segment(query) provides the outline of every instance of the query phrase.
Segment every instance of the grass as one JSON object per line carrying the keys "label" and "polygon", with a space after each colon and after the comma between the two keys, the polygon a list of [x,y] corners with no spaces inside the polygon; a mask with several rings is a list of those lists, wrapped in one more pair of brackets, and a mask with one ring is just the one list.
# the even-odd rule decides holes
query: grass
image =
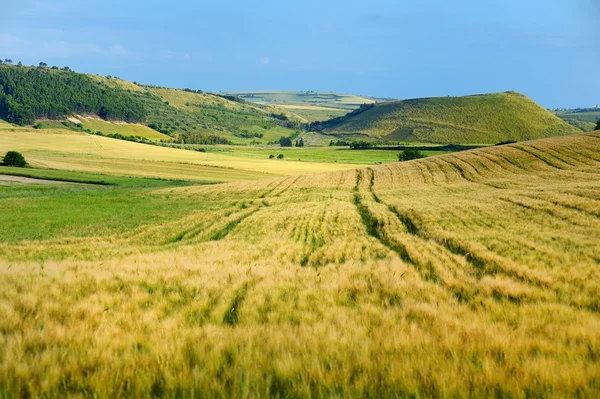
{"label": "grass", "polygon": [[[270,155],[284,154],[284,161],[272,160],[272,162],[277,162],[300,161],[305,162],[354,164],[359,165],[370,165],[378,163],[384,163],[397,162],[399,150],[352,150],[347,147],[280,147],[266,147],[266,148],[254,147],[218,146],[216,150],[228,156],[260,160],[268,159]],[[433,156],[446,153],[449,151],[436,151],[433,146],[431,151],[422,151],[427,156]]]}
{"label": "grass", "polygon": [[13,150],[21,152],[33,167],[107,174],[113,175],[210,182],[225,182],[262,179],[280,175],[287,175],[355,168],[355,164],[323,162],[301,162],[292,160],[276,163],[266,157],[247,157],[221,152],[215,152],[211,149],[206,153],[143,144],[85,134],[81,134],[66,130],[29,130],[13,131],[0,129],[0,154]]}
{"label": "grass", "polygon": [[261,104],[282,105],[307,105],[339,109],[346,109],[348,111],[358,107],[362,104],[367,103],[372,103],[378,100],[386,100],[365,96],[360,96],[349,94],[345,94],[330,92],[317,92],[271,91],[258,91],[254,92],[240,92],[230,93],[238,96],[248,101]]}
{"label": "grass", "polygon": [[597,397],[600,393],[600,273],[600,157],[597,151],[600,132],[499,146],[362,169],[207,186],[183,186],[178,182],[159,181],[142,184],[0,187],[0,385],[5,396],[331,397]]}
{"label": "grass", "polygon": [[296,105],[290,105],[278,104],[278,107],[288,110],[292,112],[302,118],[304,122],[324,121],[333,118],[342,116],[348,113],[350,111],[347,109],[333,108],[318,106],[298,104]]}
{"label": "grass", "polygon": [[119,134],[130,137],[133,136],[145,138],[158,141],[162,140],[165,141],[172,141],[171,137],[156,131],[146,126],[138,124],[118,123],[112,123],[93,118],[82,118],[81,123],[84,129],[88,129],[94,132],[100,131],[103,135],[114,134]]}
{"label": "grass", "polygon": [[600,111],[596,112],[585,112],[563,111],[554,112],[554,114],[568,123],[585,132],[589,132],[594,131],[597,123],[600,119]]}
{"label": "grass", "polygon": [[429,98],[389,102],[381,104],[356,115],[337,121],[333,120],[324,125],[324,132],[328,134],[340,135],[361,133],[384,140],[407,142],[422,142],[456,144],[494,144],[507,141],[519,141],[572,134],[579,132],[575,127],[571,126],[523,95],[512,92],[473,96]]}
{"label": "grass", "polygon": [[595,111],[586,112],[562,111],[554,112],[559,117],[566,120],[575,120],[583,122],[594,123],[595,125],[599,119],[600,121],[600,111],[594,112]]}

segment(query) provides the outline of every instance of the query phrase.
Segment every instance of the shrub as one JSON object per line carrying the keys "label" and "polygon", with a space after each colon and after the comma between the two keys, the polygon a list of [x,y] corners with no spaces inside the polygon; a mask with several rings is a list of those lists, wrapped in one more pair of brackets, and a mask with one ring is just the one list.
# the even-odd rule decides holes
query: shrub
{"label": "shrub", "polygon": [[426,156],[423,154],[418,150],[416,149],[404,149],[403,152],[398,154],[398,160],[401,161],[406,161],[416,159],[424,158]]}
{"label": "shrub", "polygon": [[283,154],[279,154],[277,157],[277,159],[283,159],[284,157],[284,155]]}
{"label": "shrub", "polygon": [[4,163],[6,166],[23,167],[27,164],[22,154],[18,152],[14,151],[8,151],[5,156],[4,159]]}
{"label": "shrub", "polygon": [[272,154],[270,154],[269,157],[269,159],[272,159],[276,157]]}

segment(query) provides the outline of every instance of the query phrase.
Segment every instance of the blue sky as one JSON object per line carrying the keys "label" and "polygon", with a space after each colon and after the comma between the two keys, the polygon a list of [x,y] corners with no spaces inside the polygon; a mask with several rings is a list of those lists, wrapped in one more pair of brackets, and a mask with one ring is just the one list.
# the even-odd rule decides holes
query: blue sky
{"label": "blue sky", "polygon": [[593,106],[600,102],[600,3],[596,0],[458,0],[452,1],[430,0],[411,1],[389,0],[218,1],[90,0],[2,0],[3,23],[0,27],[0,57],[31,64],[43,61],[50,65],[69,66],[77,71],[117,76],[129,80],[165,86],[197,88],[209,91],[238,91],[263,89],[333,91],[397,98],[456,95],[512,90],[524,93],[546,107]]}

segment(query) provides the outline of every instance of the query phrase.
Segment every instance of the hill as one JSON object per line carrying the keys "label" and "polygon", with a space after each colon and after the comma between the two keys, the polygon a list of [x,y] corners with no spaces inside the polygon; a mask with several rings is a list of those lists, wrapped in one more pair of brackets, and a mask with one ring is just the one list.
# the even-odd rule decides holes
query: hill
{"label": "hill", "polygon": [[364,106],[345,116],[320,123],[312,123],[312,128],[325,134],[339,136],[360,134],[380,140],[407,142],[471,144],[495,144],[500,142],[529,140],[539,138],[566,135],[580,132],[575,128],[569,125],[521,94],[513,92],[457,97],[445,97],[404,100]]}
{"label": "hill", "polygon": [[215,95],[187,89],[181,90],[139,85],[116,78],[81,74],[66,70],[35,67],[0,65],[0,118],[16,124],[31,125],[40,119],[63,120],[75,114],[97,116],[107,121],[129,122],[142,124],[181,143],[209,144],[220,143],[265,143],[278,140],[282,136],[292,136],[301,127],[302,119],[290,112],[272,106],[252,104],[236,97]]}
{"label": "hill", "polygon": [[499,146],[363,169],[206,186],[183,186],[174,182],[117,182],[113,185],[2,186],[0,221],[1,380],[5,396],[58,397],[70,396],[129,397],[176,396],[301,397],[546,397],[599,397],[600,299],[600,157],[597,150],[600,132]]}
{"label": "hill", "polygon": [[303,92],[285,91],[257,91],[255,92],[237,92],[229,93],[250,102],[266,105],[274,105],[288,110],[304,118],[307,122],[322,121],[337,117],[342,116],[361,105],[390,100],[381,98],[329,92],[301,91]]}

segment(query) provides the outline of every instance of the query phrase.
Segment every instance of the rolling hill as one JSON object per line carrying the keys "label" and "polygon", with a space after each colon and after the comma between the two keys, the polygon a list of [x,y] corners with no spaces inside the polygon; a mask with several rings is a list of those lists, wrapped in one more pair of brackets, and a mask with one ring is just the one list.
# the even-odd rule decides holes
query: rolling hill
{"label": "rolling hill", "polygon": [[367,96],[326,92],[304,91],[300,92],[288,91],[256,91],[254,92],[234,92],[229,94],[237,96],[250,102],[266,105],[274,105],[278,107],[283,108],[300,116],[307,122],[324,121],[333,118],[342,116],[364,104],[371,104],[376,102],[389,101],[390,99],[378,98]]}
{"label": "rolling hill", "polygon": [[500,93],[457,97],[426,98],[397,101],[364,106],[345,116],[320,123],[312,123],[312,128],[325,134],[338,136],[362,134],[367,138],[403,142],[413,142],[455,144],[493,144],[509,141],[520,141],[548,137],[567,135],[579,132],[579,130],[561,120],[525,96],[515,92]]}
{"label": "rolling hill", "polygon": [[0,238],[0,381],[6,397],[154,397],[457,397],[598,397],[600,393],[600,270],[600,132],[531,141],[361,169],[205,186],[185,186],[172,182],[114,185],[9,186],[1,188]]}
{"label": "rolling hill", "polygon": [[[303,119],[288,111],[268,105],[252,104],[236,97],[215,95],[187,89],[181,90],[141,85],[116,78],[82,74],[66,70],[22,66],[0,65],[0,118],[16,124],[31,125],[40,119],[63,120],[75,114],[100,117],[106,121],[137,123],[169,136],[174,140],[183,143],[205,144],[224,143],[265,143],[278,140],[282,136],[290,136],[300,129]],[[122,126],[120,134],[135,135],[135,127],[128,129]],[[106,134],[119,130],[113,126],[105,125],[107,129],[99,130]],[[159,134],[153,135],[146,130],[143,136],[161,138]]]}

